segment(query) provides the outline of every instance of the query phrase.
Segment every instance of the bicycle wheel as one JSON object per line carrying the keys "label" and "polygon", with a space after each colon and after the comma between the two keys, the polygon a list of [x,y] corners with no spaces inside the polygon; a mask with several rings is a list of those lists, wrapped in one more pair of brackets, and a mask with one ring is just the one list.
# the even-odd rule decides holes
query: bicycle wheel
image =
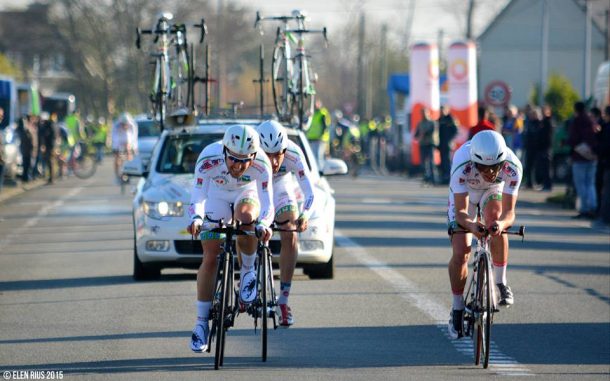
{"label": "bicycle wheel", "polygon": [[224,347],[226,335],[226,328],[228,309],[229,294],[231,291],[229,288],[229,263],[230,259],[228,253],[224,253],[221,257],[222,263],[222,280],[220,300],[220,306],[219,310],[216,336],[215,365],[216,371],[223,364],[224,352]]}
{"label": "bicycle wheel", "polygon": [[475,318],[473,335],[474,347],[474,355],[475,365],[479,365],[483,359],[483,367],[487,369],[489,361],[489,357],[491,330],[491,306],[490,269],[487,256],[481,254],[477,268],[477,275],[476,294],[474,302],[473,311]]}
{"label": "bicycle wheel", "polygon": [[262,330],[261,334],[262,338],[262,360],[264,363],[267,359],[267,345],[268,323],[268,289],[269,285],[267,275],[268,277],[269,270],[267,267],[267,250],[263,249],[260,257],[259,268],[261,269],[260,274],[261,274],[260,291],[261,289]]}
{"label": "bicycle wheel", "polygon": [[189,66],[190,64],[188,52],[186,47],[182,46],[177,48],[176,59],[172,61],[172,86],[173,88],[172,93],[173,107],[174,109],[186,107],[189,101],[189,80],[190,70]]}
{"label": "bicycle wheel", "polygon": [[310,71],[310,66],[306,60],[306,56],[302,56],[299,60],[299,82],[298,105],[299,124],[303,130],[308,130],[311,124],[312,118],[314,112],[315,94],[315,89],[312,81],[312,74]]}
{"label": "bicycle wheel", "polygon": [[290,57],[286,57],[286,50],[283,43],[277,43],[274,48],[272,62],[272,91],[275,108],[279,118],[283,120],[291,118],[292,103],[292,99],[290,96],[289,84],[292,72],[288,66],[288,64]]}
{"label": "bicycle wheel", "polygon": [[94,157],[88,154],[86,144],[81,142],[78,142],[73,149],[72,156],[73,171],[76,176],[81,179],[85,179],[89,178],[95,174],[97,167],[96,161]]}

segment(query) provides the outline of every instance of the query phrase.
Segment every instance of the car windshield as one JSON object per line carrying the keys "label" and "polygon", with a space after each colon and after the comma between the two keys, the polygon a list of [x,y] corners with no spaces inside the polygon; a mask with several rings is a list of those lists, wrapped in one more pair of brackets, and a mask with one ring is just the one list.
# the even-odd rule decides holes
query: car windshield
{"label": "car windshield", "polygon": [[190,174],[194,173],[194,169],[197,159],[203,148],[212,143],[222,139],[222,134],[182,134],[180,135],[169,136],[163,143],[160,159],[157,164],[157,172],[171,174]]}
{"label": "car windshield", "polygon": [[[160,159],[157,163],[157,172],[169,174],[186,174],[193,173],[197,158],[203,149],[208,145],[222,139],[223,134],[180,134],[166,137],[160,155]],[[289,138],[296,143],[304,151],[302,143],[297,135],[289,135]],[[311,171],[311,164],[307,155],[305,155],[307,163]]]}
{"label": "car windshield", "polygon": [[137,121],[138,127],[138,137],[150,137],[159,136],[161,133],[160,124],[155,120],[152,119],[148,120],[143,120]]}

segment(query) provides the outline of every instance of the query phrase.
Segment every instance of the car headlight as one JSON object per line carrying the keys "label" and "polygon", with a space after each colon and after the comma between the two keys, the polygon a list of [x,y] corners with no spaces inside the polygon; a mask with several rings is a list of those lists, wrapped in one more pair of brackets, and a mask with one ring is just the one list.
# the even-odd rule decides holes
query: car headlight
{"label": "car headlight", "polygon": [[158,202],[154,202],[144,201],[143,206],[143,210],[146,215],[152,218],[156,219],[160,219],[164,217],[182,217],[184,213],[183,204],[182,202],[169,203],[164,201]]}

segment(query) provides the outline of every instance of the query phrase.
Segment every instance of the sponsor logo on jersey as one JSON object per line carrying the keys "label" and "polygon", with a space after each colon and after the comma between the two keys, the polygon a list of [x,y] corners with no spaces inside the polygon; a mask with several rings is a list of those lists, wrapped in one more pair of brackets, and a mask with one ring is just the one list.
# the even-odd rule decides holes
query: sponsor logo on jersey
{"label": "sponsor logo on jersey", "polygon": [[504,173],[505,173],[510,176],[513,177],[517,175],[516,171],[510,165],[506,165],[503,169]]}
{"label": "sponsor logo on jersey", "polygon": [[466,181],[464,178],[460,177],[459,180],[459,184],[461,185],[465,184],[465,180]]}
{"label": "sponsor logo on jersey", "polygon": [[464,169],[463,172],[464,175],[468,175],[472,170],[472,166],[471,164],[467,164]]}
{"label": "sponsor logo on jersey", "polygon": [[249,182],[251,181],[251,177],[248,175],[242,175],[244,176],[240,177],[240,181],[245,182]]}
{"label": "sponsor logo on jersey", "polygon": [[203,185],[203,178],[197,178],[196,185],[197,188],[201,188]]}
{"label": "sponsor logo on jersey", "polygon": [[268,182],[267,181],[263,181],[262,184],[262,190],[267,190],[268,184]]}
{"label": "sponsor logo on jersey", "polygon": [[220,164],[221,164],[221,159],[208,159],[203,162],[201,167],[200,168],[200,172],[205,171],[203,170],[208,170],[217,166]]}
{"label": "sponsor logo on jersey", "polygon": [[305,177],[305,173],[304,170],[299,170],[298,172],[299,178],[301,178]]}
{"label": "sponsor logo on jersey", "polygon": [[517,186],[517,182],[519,181],[514,180],[512,181],[511,181],[509,185],[511,188],[515,188]]}
{"label": "sponsor logo on jersey", "polygon": [[216,184],[220,185],[224,185],[228,183],[228,181],[226,177],[222,176],[217,176],[213,178],[213,180]]}

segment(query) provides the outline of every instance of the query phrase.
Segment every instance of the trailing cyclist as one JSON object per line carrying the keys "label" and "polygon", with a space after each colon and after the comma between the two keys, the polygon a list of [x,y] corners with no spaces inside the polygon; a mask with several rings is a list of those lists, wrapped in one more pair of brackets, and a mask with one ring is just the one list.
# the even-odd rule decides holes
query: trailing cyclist
{"label": "trailing cyclist", "polygon": [[[448,223],[450,228],[460,227],[481,238],[483,228],[491,233],[491,251],[496,283],[500,293],[499,305],[508,307],[514,303],[513,294],[506,281],[506,269],[508,258],[508,238],[500,233],[511,226],[515,219],[515,209],[519,187],[522,179],[522,165],[514,153],[506,145],[503,137],[497,131],[480,131],[456,151],[452,162],[448,214]],[[452,310],[448,327],[449,335],[454,339],[462,336],[464,301],[463,293],[468,274],[468,261],[471,250],[471,233],[451,236],[452,256],[448,266],[449,275],[453,297]],[[480,211],[481,220],[478,218],[477,207]]]}
{"label": "trailing cyclist", "polygon": [[[255,230],[259,238],[267,242],[271,237],[271,231],[269,227],[273,221],[273,190],[269,183],[272,179],[270,162],[260,146],[258,135],[252,127],[243,125],[234,125],[227,129],[222,140],[211,144],[204,148],[197,160],[189,210],[191,223],[187,228],[192,235],[201,239],[204,254],[202,263],[197,274],[197,318],[192,334],[190,346],[193,351],[200,352],[207,350],[209,330],[208,323],[212,301],[217,264],[217,257],[220,253],[222,236],[208,231],[218,226],[220,219],[229,222],[233,217],[240,221],[243,230]],[[255,264],[257,244],[257,238],[250,236],[237,236],[237,247],[241,257],[240,292],[239,298],[241,303],[248,304],[255,300],[257,292]],[[230,205],[234,206],[233,213]]]}
{"label": "trailing cyclist", "polygon": [[121,172],[122,172],[123,157],[128,161],[132,160],[133,154],[137,154],[138,148],[138,127],[132,116],[128,113],[122,113],[112,127],[112,149],[114,156],[114,170],[117,183],[120,183]]}
{"label": "trailing cyclist", "polygon": [[[281,225],[282,229],[291,230],[306,231],[314,198],[313,186],[308,167],[303,153],[297,144],[289,140],[284,127],[276,121],[270,120],[262,123],[256,129],[259,134],[262,149],[266,152],[271,163],[273,175],[273,199],[275,210],[275,221]],[[293,276],[298,254],[297,236],[296,232],[285,232],[280,232],[281,240],[280,263],[280,294],[278,302],[280,310],[280,326],[288,327],[295,323],[288,301]],[[295,192],[295,185],[291,173],[295,176],[304,195],[304,201],[300,212]]]}

